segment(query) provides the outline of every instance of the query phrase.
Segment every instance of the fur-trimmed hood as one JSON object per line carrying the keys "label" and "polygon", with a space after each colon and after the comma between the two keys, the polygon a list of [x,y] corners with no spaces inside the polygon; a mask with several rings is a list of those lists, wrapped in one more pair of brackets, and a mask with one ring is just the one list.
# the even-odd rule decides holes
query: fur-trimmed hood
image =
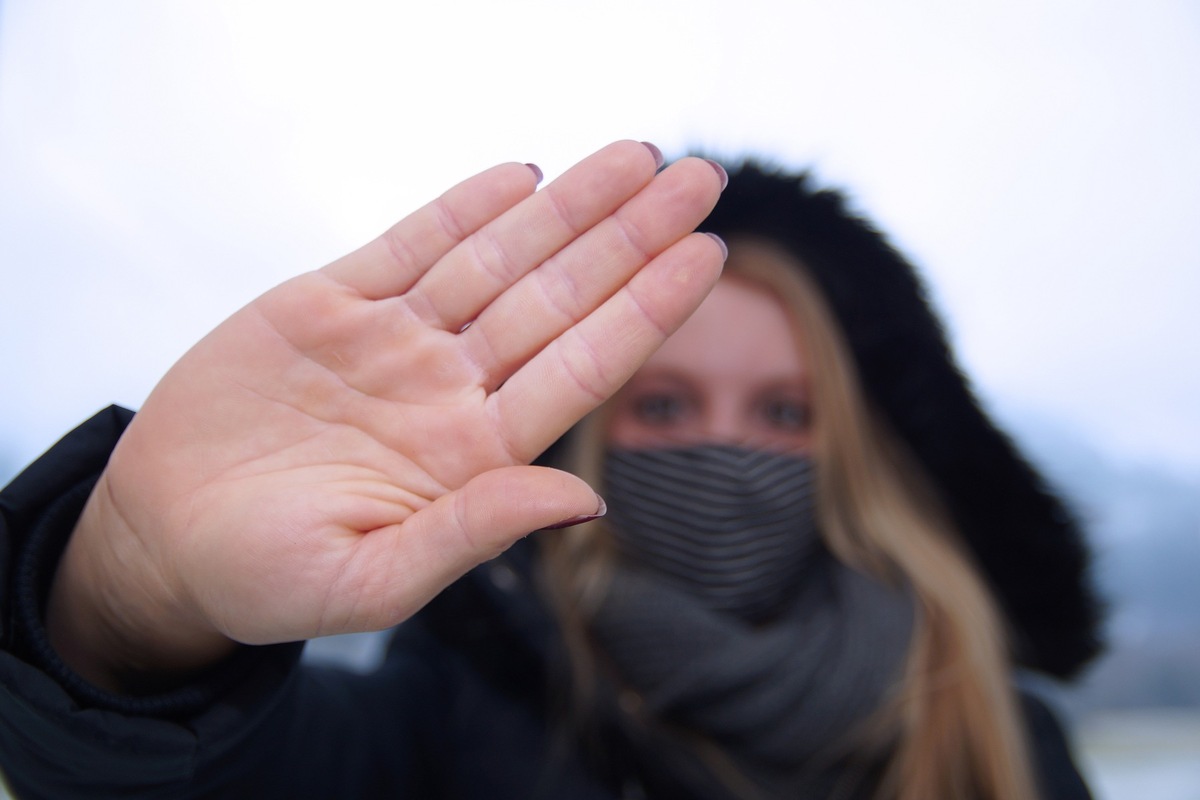
{"label": "fur-trimmed hood", "polygon": [[808,267],[841,324],[866,394],[927,470],[999,600],[1014,632],[1017,659],[1022,665],[1063,678],[1072,677],[1100,651],[1100,606],[1089,580],[1089,556],[1076,521],[1002,431],[985,415],[951,353],[943,331],[914,269],[871,224],[847,210],[845,199],[838,192],[814,186],[808,174],[789,174],[748,162],[729,167],[730,181],[717,206],[701,229],[726,237],[753,235],[777,242]]}

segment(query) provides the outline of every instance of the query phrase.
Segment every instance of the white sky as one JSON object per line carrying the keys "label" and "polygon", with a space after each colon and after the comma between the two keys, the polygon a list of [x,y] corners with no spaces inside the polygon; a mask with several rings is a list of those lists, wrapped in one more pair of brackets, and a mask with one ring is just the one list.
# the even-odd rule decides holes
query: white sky
{"label": "white sky", "polygon": [[612,0],[591,4],[561,2],[322,3],[0,0],[0,474],[30,460],[70,427],[111,401],[137,407],[161,374],[193,341],[258,292],[355,247],[453,183],[500,160],[535,161],[551,177],[612,138],[654,140],[671,156],[697,145],[726,154],[759,153],[814,172],[849,192],[925,270],[967,370],[988,399],[1062,420],[1110,458],[1160,465],[1200,478],[1200,233],[1200,7],[1188,0],[1037,2]]}

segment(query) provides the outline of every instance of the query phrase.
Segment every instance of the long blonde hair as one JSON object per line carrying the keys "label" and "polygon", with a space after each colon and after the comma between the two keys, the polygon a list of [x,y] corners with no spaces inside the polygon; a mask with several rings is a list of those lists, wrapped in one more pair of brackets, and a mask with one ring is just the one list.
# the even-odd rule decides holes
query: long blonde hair
{"label": "long blonde hair", "polygon": [[[1037,793],[1015,698],[1002,616],[966,553],[924,471],[863,396],[850,354],[831,311],[801,265],[778,247],[761,239],[732,240],[725,273],[761,286],[780,298],[793,318],[813,375],[814,457],[819,466],[818,501],[824,538],[831,552],[846,564],[886,581],[903,580],[913,587],[919,613],[902,680],[890,700],[857,735],[864,750],[891,749],[876,797],[892,800],[926,800],[930,798],[990,798],[994,800],[1027,800]],[[545,563],[546,586],[562,625],[572,662],[574,709],[584,717],[595,703],[596,657],[586,635],[587,620],[603,599],[614,559],[604,525],[591,525],[548,539]],[[571,466],[601,492],[599,468],[603,450],[603,409],[578,438]],[[728,761],[721,759],[717,768],[732,786]]]}

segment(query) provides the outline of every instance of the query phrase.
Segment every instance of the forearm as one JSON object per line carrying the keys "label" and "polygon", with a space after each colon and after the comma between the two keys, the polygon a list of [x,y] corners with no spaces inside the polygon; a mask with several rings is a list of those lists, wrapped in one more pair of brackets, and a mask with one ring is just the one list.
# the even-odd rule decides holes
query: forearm
{"label": "forearm", "polygon": [[[211,783],[235,779],[236,774],[205,765],[204,760],[249,740],[268,741],[279,736],[288,690],[287,676],[298,658],[299,645],[268,648],[243,648],[217,668],[195,676],[195,680],[167,692],[154,692],[147,685],[135,696],[110,692],[74,670],[52,645],[41,613],[56,562],[105,461],[129,414],[112,409],[92,419],[39,460],[0,495],[0,601],[3,605],[0,659],[0,765],[19,797],[188,797],[202,772]],[[85,607],[64,617],[86,631]],[[251,762],[240,769],[272,770],[268,764]]]}

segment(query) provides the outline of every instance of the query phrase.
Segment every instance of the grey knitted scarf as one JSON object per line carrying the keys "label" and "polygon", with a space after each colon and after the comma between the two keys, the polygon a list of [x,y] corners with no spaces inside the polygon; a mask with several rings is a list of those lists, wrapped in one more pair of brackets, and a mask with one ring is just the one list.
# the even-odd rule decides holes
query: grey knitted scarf
{"label": "grey knitted scarf", "polygon": [[[771,577],[761,585],[774,594],[779,574],[788,576],[787,603],[769,620],[753,620],[714,606],[706,581],[681,580],[680,567],[691,559],[638,558],[644,548],[621,546],[623,556],[607,598],[592,622],[595,639],[615,670],[620,683],[640,695],[643,712],[651,719],[701,735],[729,754],[742,772],[764,787],[768,796],[828,796],[831,787],[844,783],[845,771],[863,770],[861,761],[841,748],[881,704],[900,679],[913,628],[915,610],[909,589],[888,587],[842,564],[822,545],[816,528],[797,518],[796,536],[806,540],[783,548],[797,562],[748,574]],[[669,489],[675,506],[692,491],[701,491],[709,508],[725,494],[705,476],[704,458],[688,453],[689,469],[678,470]],[[605,486],[610,509],[641,502],[609,482]],[[633,480],[643,494],[655,481]],[[629,542],[636,539],[637,532],[626,530],[617,535]],[[616,520],[640,517],[617,513]]]}

